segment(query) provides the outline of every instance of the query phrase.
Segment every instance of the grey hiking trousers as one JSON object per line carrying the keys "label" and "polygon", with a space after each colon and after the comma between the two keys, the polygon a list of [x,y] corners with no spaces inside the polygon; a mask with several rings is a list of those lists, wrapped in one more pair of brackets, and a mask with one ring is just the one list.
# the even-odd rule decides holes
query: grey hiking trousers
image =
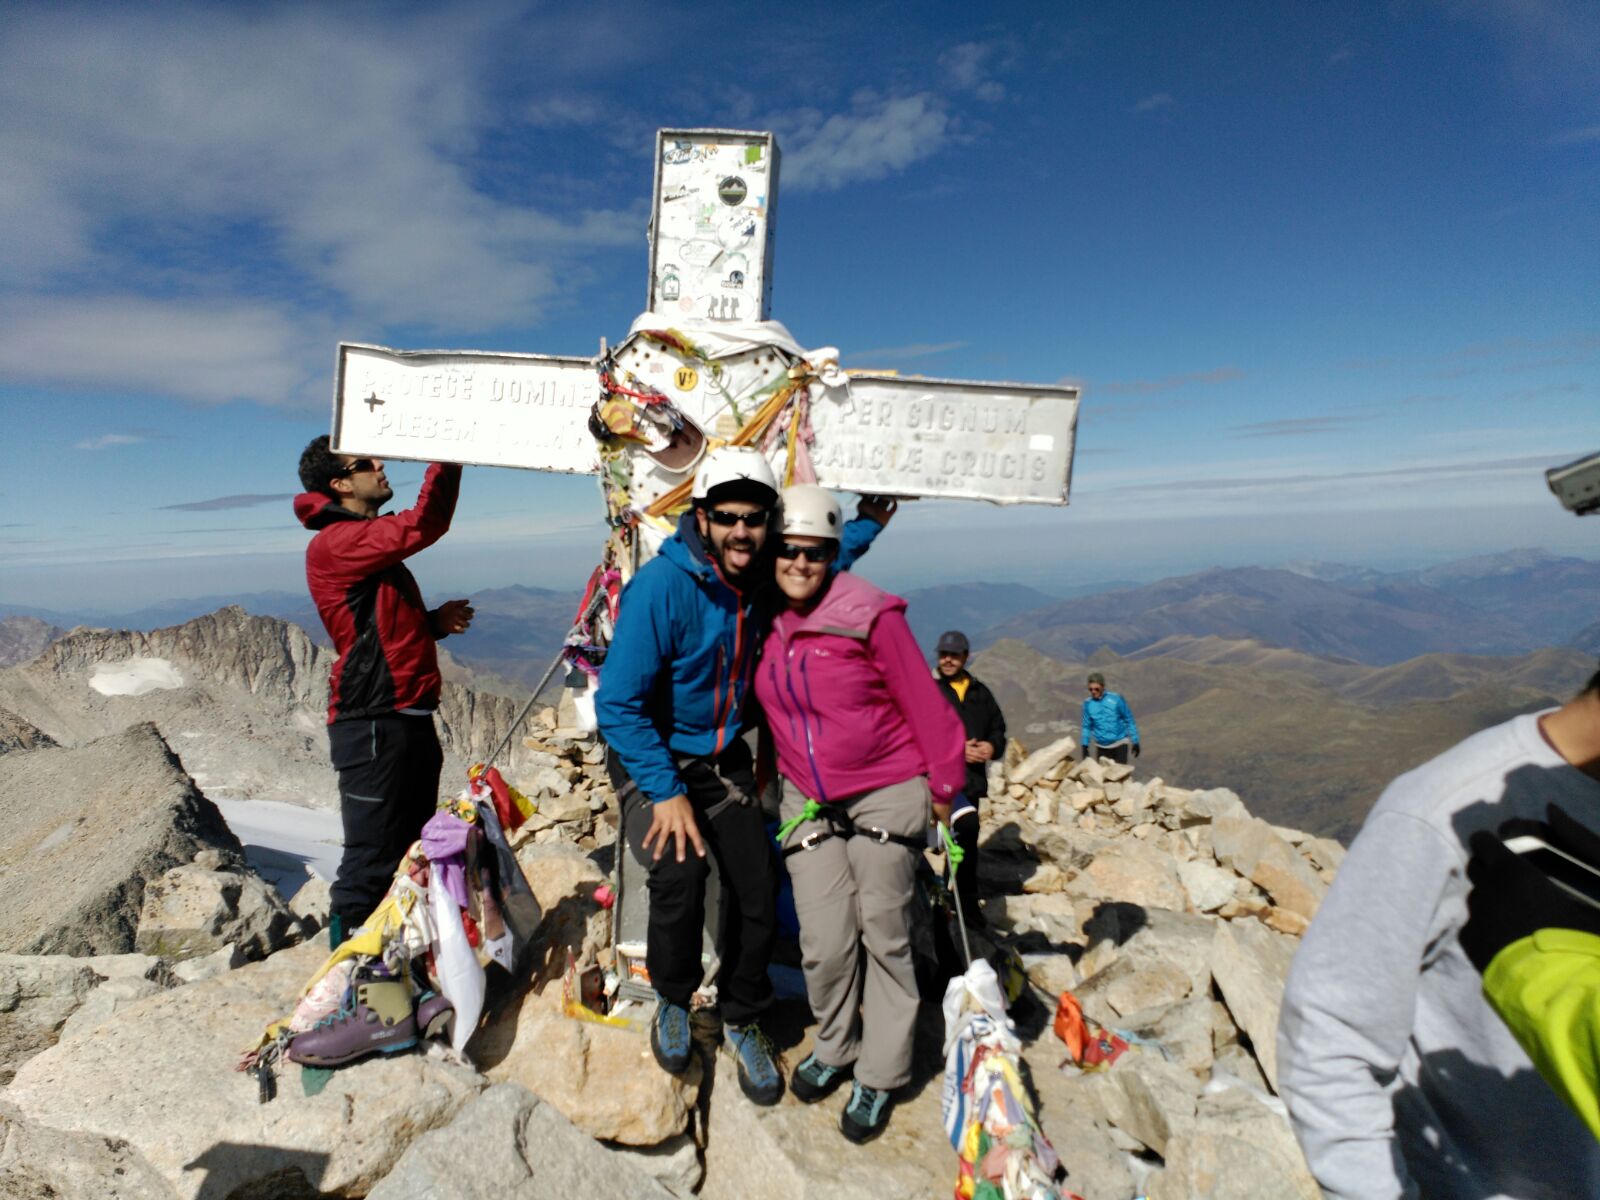
{"label": "grey hiking trousers", "polygon": [[[861,831],[851,838],[829,837],[786,857],[798,915],[803,966],[810,1006],[820,1024],[813,1051],[821,1062],[837,1068],[855,1064],[855,1076],[862,1084],[879,1089],[895,1088],[909,1082],[918,999],[910,931],[917,850],[894,842],[882,843],[863,832],[869,826],[898,835],[921,836],[929,825],[930,799],[925,777],[920,776],[840,802]],[[780,812],[785,822],[800,813],[807,798],[785,778]],[[832,827],[824,820],[805,821],[790,834],[785,846],[797,846],[807,834]]]}

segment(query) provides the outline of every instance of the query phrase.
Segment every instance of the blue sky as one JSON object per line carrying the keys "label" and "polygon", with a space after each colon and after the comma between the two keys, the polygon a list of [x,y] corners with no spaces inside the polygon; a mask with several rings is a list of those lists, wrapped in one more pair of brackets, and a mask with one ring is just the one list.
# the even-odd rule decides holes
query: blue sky
{"label": "blue sky", "polygon": [[[1600,557],[1600,522],[1576,522],[1544,492],[1542,469],[1600,448],[1600,9],[1583,0],[1415,0],[1368,4],[1110,4],[678,6],[670,3],[387,5],[6,5],[0,24],[0,400],[6,432],[0,511],[0,602],[106,610],[177,596],[299,587],[303,535],[288,509],[299,448],[327,428],[337,341],[586,354],[621,336],[644,302],[648,197],[656,127],[716,125],[776,130],[784,154],[773,311],[805,345],[838,344],[847,364],[957,377],[1081,382],[1085,393],[1071,507],[1048,510],[924,502],[907,507],[872,559],[872,574],[894,587],[982,577],[1061,587],[1240,563],[1322,558],[1394,567],[1525,545]],[[418,565],[430,594],[515,583],[578,587],[600,546],[595,483],[478,468],[467,475],[455,530]],[[422,472],[393,466],[402,501]]]}

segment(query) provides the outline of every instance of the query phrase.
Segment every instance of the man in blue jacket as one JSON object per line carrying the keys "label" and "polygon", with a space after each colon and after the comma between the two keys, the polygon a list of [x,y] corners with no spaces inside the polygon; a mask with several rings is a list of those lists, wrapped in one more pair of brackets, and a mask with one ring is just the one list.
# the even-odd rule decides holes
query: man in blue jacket
{"label": "man in blue jacket", "polygon": [[1097,671],[1087,676],[1088,697],[1083,704],[1080,737],[1081,752],[1084,758],[1090,757],[1091,742],[1097,746],[1099,756],[1124,764],[1141,754],[1139,730],[1124,699],[1120,694],[1107,691],[1104,676]]}
{"label": "man in blue jacket", "polygon": [[[743,739],[744,703],[765,628],[755,595],[771,578],[771,559],[764,553],[767,531],[778,501],[777,483],[766,458],[750,447],[722,447],[707,453],[696,474],[692,507],[656,558],[640,569],[623,593],[616,630],[602,670],[595,708],[621,813],[625,839],[650,872],[646,966],[660,1001],[650,1037],[656,1059],[669,1073],[682,1073],[691,1061],[690,1002],[702,979],[701,948],[708,852],[714,856],[724,884],[723,940],[717,986],[744,1093],[758,1104],[776,1104],[784,1085],[757,1019],[773,999],[767,970],[776,933],[776,866],[759,805],[750,750]],[[882,522],[862,516],[843,527],[838,565],[842,568],[866,551]]]}

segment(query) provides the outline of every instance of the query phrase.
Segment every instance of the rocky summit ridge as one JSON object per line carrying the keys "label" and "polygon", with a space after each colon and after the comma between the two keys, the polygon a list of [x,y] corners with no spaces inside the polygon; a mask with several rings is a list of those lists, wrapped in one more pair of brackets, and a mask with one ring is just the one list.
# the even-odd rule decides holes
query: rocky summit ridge
{"label": "rocky summit ridge", "polygon": [[[543,708],[520,733],[508,775],[541,805],[514,841],[543,913],[532,982],[481,1028],[462,1064],[438,1047],[346,1066],[313,1096],[287,1073],[272,1104],[258,1104],[256,1082],[230,1068],[268,1021],[286,1011],[325,950],[313,935],[326,904],[326,884],[312,883],[289,906],[248,868],[203,781],[242,779],[219,755],[246,733],[295,776],[294,740],[323,756],[319,717],[327,657],[292,626],[229,609],[148,635],[77,629],[31,663],[0,672],[7,735],[0,761],[0,884],[9,900],[0,933],[0,1197],[218,1198],[639,1196],[893,1198],[947,1194],[957,1165],[940,1123],[941,1025],[936,1006],[923,1006],[915,1073],[883,1138],[855,1148],[837,1134],[838,1102],[757,1109],[743,1100],[728,1056],[708,1053],[679,1079],[655,1067],[644,1031],[577,1018],[564,1002],[567,966],[612,968],[611,912],[596,895],[615,861],[618,815],[599,747]],[[1042,1126],[1068,1171],[1063,1190],[1093,1200],[1317,1196],[1274,1090],[1276,1015],[1289,962],[1344,853],[1338,843],[1260,821],[1228,789],[1186,790],[1106,761],[1074,762],[1071,736],[1031,748],[1014,741],[991,771],[978,884],[992,935],[973,940],[975,954],[1016,951],[1028,980],[1013,1009]],[[1086,1015],[1134,1043],[1108,1071],[1079,1072],[1049,1025],[1062,991],[1072,990]],[[449,689],[440,725],[459,756],[484,753],[515,713],[509,702]],[[791,967],[776,967],[788,993],[769,1023],[789,1068],[809,1052],[812,1023]]]}

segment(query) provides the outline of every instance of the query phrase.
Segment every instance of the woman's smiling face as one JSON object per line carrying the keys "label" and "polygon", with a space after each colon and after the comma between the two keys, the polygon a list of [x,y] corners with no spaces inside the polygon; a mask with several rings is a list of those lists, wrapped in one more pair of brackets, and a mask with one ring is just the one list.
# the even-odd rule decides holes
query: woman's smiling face
{"label": "woman's smiling face", "polygon": [[838,542],[834,539],[803,535],[784,536],[776,548],[775,576],[778,586],[787,598],[790,608],[803,608],[810,604],[819,593],[826,579],[830,563],[837,551]]}

